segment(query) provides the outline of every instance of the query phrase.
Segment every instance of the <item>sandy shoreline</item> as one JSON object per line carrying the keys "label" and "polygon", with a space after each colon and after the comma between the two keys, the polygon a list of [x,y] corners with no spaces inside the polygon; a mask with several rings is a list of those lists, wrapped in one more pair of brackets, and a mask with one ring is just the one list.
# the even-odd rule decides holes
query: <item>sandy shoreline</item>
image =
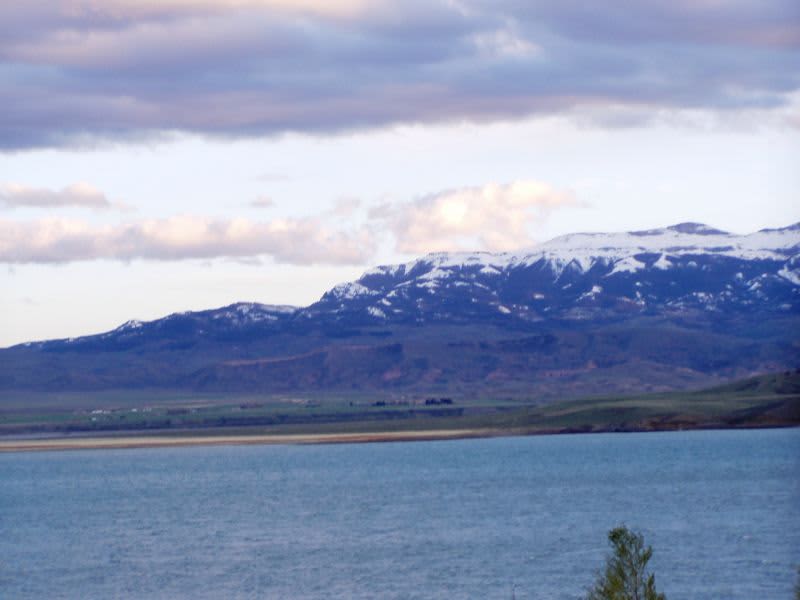
{"label": "sandy shoreline", "polygon": [[109,449],[173,447],[212,445],[246,445],[305,444],[361,443],[380,442],[445,440],[497,436],[499,431],[484,429],[454,429],[448,430],[409,431],[364,433],[298,434],[213,435],[181,436],[139,436],[32,439],[0,440],[0,452]]}
{"label": "sandy shoreline", "polygon": [[699,424],[693,427],[646,427],[579,429],[569,428],[517,428],[513,429],[479,428],[448,429],[438,430],[341,433],[255,434],[159,435],[130,435],[112,436],[10,439],[0,439],[0,453],[45,451],[178,447],[228,445],[295,445],[429,441],[536,435],[668,432],[675,431],[797,428],[797,423],[766,423],[733,427],[714,424]]}

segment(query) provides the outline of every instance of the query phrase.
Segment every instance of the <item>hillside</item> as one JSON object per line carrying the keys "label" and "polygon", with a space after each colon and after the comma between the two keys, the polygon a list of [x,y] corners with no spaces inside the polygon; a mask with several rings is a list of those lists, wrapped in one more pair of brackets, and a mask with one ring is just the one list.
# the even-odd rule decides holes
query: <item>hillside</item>
{"label": "hillside", "polygon": [[564,399],[544,404],[526,405],[489,398],[468,402],[442,398],[429,398],[423,402],[390,402],[361,399],[345,401],[335,394],[326,398],[305,395],[300,397],[227,395],[214,397],[204,394],[172,397],[150,393],[121,395],[101,392],[57,397],[51,405],[33,409],[23,403],[0,413],[0,437],[11,440],[33,436],[155,436],[243,436],[243,440],[253,436],[368,434],[453,431],[455,435],[512,435],[546,433],[578,433],[620,431],[665,431],[683,429],[773,427],[800,426],[800,370],[739,380],[727,386],[696,391]]}
{"label": "hillside", "polygon": [[322,391],[395,397],[445,394],[468,399],[489,395],[527,401],[568,396],[695,389],[758,373],[788,370],[800,364],[800,225],[736,236],[701,224],[687,223],[656,230],[610,234],[573,234],[553,240],[522,254],[431,254],[405,264],[377,267],[366,272],[359,280],[335,286],[314,304],[302,308],[243,303],[206,311],[178,313],[150,322],[132,320],[111,331],[86,337],[28,343],[0,350],[0,398],[16,393],[152,389],[265,394]]}

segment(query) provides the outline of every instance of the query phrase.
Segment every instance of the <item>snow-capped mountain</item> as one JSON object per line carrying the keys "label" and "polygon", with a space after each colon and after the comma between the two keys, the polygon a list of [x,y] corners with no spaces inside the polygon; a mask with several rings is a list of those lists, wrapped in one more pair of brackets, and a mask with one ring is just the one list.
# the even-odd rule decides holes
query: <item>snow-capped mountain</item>
{"label": "snow-capped mountain", "polygon": [[112,331],[73,339],[36,342],[0,350],[0,390],[41,390],[50,391],[153,388],[258,393],[289,393],[303,390],[426,394],[432,392],[481,397],[498,395],[521,398],[692,388],[757,373],[795,368],[800,361],[800,225],[739,236],[693,222],[655,230],[613,234],[571,234],[519,253],[436,253],[407,263],[371,269],[356,281],[336,286],[307,308],[241,303],[206,311],[178,313],[151,322],[129,321]]}
{"label": "snow-capped mountain", "polygon": [[308,317],[327,314],[334,318],[371,322],[457,320],[491,317],[535,321],[553,318],[578,319],[659,312],[670,313],[697,310],[720,313],[731,310],[792,312],[800,310],[800,224],[743,235],[731,234],[699,223],[684,223],[661,229],[623,233],[589,233],[564,235],[523,253],[435,253],[404,264],[377,267],[366,272],[358,281],[335,286],[316,304],[298,313]]}
{"label": "snow-capped mountain", "polygon": [[154,337],[181,337],[192,336],[222,339],[321,327],[470,322],[527,323],[627,318],[638,315],[685,315],[700,311],[709,318],[756,312],[791,314],[800,312],[800,224],[740,236],[697,223],[684,223],[660,229],[622,233],[579,233],[558,237],[523,253],[432,253],[408,263],[376,267],[365,272],[359,280],[335,286],[313,305],[303,308],[241,302],[217,309],[177,313],[149,322],[132,320],[107,333],[71,339],[25,344],[29,346],[68,345],[97,346],[117,341],[126,345]]}
{"label": "snow-capped mountain", "polygon": [[32,348],[75,347],[87,348],[106,347],[110,344],[128,346],[142,340],[148,340],[154,338],[195,337],[207,337],[213,339],[224,339],[239,336],[247,337],[261,333],[278,323],[286,320],[297,311],[297,307],[282,305],[271,305],[249,302],[240,302],[216,309],[200,311],[185,311],[171,314],[163,318],[150,321],[130,320],[109,332],[75,338],[25,343],[20,346]]}
{"label": "snow-capped mountain", "polygon": [[210,326],[228,328],[239,328],[261,323],[268,323],[273,322],[292,314],[296,311],[297,307],[282,305],[271,305],[248,302],[242,302],[216,309],[195,312],[187,311],[172,314],[163,319],[147,322],[136,320],[128,321],[119,327],[106,334],[100,334],[105,336],[137,330],[158,327],[167,327],[169,323],[184,322],[188,319],[195,321],[198,326]]}

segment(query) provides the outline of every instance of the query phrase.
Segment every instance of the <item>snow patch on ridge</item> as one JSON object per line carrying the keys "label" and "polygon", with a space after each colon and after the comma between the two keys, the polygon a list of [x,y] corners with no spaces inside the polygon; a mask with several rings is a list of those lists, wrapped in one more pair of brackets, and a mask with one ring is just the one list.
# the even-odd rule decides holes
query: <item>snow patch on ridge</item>
{"label": "snow patch on ridge", "polygon": [[612,275],[618,273],[632,273],[640,270],[646,267],[645,263],[638,260],[631,256],[632,257],[625,258],[616,262],[613,269],[609,275]]}
{"label": "snow patch on ridge", "polygon": [[372,316],[378,318],[383,319],[387,318],[385,312],[377,307],[371,306],[367,308],[367,312]]}
{"label": "snow patch on ridge", "polygon": [[337,299],[352,299],[361,296],[366,296],[375,295],[378,293],[357,282],[341,283],[333,288],[330,293]]}
{"label": "snow patch on ridge", "polygon": [[800,275],[796,272],[791,270],[785,265],[777,274],[791,283],[800,286]]}
{"label": "snow patch on ridge", "polygon": [[652,265],[655,269],[666,270],[672,267],[674,265],[668,259],[666,254],[661,254],[657,261]]}
{"label": "snow patch on ridge", "polygon": [[579,298],[579,300],[590,298],[588,299],[594,299],[598,294],[602,293],[603,289],[602,286],[594,285],[591,290],[582,294]]}
{"label": "snow patch on ridge", "polygon": [[634,257],[643,254],[660,254],[653,267],[664,270],[674,267],[674,257],[686,256],[714,255],[751,260],[783,260],[800,249],[800,227],[793,226],[781,229],[765,230],[746,235],[733,234],[698,223],[684,223],[660,229],[625,233],[581,233],[565,235],[541,244],[526,253],[453,252],[429,254],[415,261],[400,265],[378,267],[366,273],[398,274],[425,269],[425,273],[418,277],[427,280],[436,280],[451,275],[453,268],[480,267],[479,273],[495,275],[508,268],[532,266],[542,262],[558,277],[568,268],[585,273],[599,263],[615,265],[612,273],[633,272],[646,268],[646,264]]}

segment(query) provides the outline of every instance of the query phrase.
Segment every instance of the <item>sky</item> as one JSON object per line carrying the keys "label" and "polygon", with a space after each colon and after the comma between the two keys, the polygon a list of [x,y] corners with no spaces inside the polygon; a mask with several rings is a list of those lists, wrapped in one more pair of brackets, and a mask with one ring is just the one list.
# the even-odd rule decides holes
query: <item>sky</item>
{"label": "sky", "polygon": [[102,332],[131,319],[154,319],[176,311],[211,308],[239,301],[308,306],[337,283],[355,279],[369,266],[406,261],[428,252],[455,250],[520,251],[567,232],[641,230],[694,220],[740,234],[800,222],[800,5],[794,0],[633,0],[602,3],[501,0],[409,0],[402,2],[347,0],[10,0],[0,4],[0,319],[0,345]]}

